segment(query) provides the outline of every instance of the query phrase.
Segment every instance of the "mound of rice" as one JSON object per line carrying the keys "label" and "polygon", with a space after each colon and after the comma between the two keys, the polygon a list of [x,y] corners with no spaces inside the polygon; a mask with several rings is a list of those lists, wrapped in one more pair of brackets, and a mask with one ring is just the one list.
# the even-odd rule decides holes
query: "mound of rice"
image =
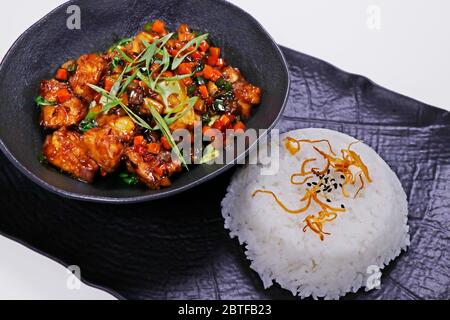
{"label": "mound of rice", "polygon": [[303,129],[290,132],[280,137],[280,166],[278,174],[269,176],[260,174],[261,165],[248,165],[236,172],[229,187],[228,192],[222,203],[222,213],[225,220],[225,227],[230,230],[230,236],[238,238],[241,244],[245,244],[247,257],[251,262],[251,268],[257,271],[266,289],[275,281],[282,287],[303,298],[311,296],[315,298],[337,299],[349,292],[355,292],[362,287],[367,287],[367,282],[376,265],[380,270],[409,246],[409,238],[407,222],[407,198],[399,180],[383,159],[370,147],[362,143],[354,145],[351,149],[358,153],[368,168],[373,182],[366,185],[363,190],[356,199],[342,197],[335,200],[346,205],[347,211],[338,215],[337,219],[326,224],[323,229],[329,233],[322,242],[318,235],[311,230],[303,231],[305,216],[314,212],[310,211],[296,215],[287,213],[277,204],[271,196],[260,194],[252,199],[252,194],[258,189],[272,190],[289,208],[298,208],[302,206],[299,200],[305,187],[290,184],[290,176],[299,170],[300,165],[305,158],[318,157],[313,149],[302,146],[302,151],[293,157],[284,147],[283,140],[287,136],[299,139],[328,139],[335,150],[339,152],[357,139],[338,132],[322,129]]}

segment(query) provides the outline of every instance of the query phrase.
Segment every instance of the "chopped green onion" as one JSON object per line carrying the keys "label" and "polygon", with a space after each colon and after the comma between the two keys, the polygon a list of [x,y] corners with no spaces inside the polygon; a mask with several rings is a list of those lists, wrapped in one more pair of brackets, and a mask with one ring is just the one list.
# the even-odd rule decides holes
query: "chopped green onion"
{"label": "chopped green onion", "polygon": [[225,108],[224,101],[220,99],[216,99],[214,102],[213,107],[216,112],[225,112]]}
{"label": "chopped green onion", "polygon": [[153,23],[151,22],[147,23],[144,25],[144,31],[149,32],[152,30]]}
{"label": "chopped green onion", "polygon": [[192,96],[195,92],[197,88],[195,85],[191,85],[187,88],[187,92],[188,96]]}
{"label": "chopped green onion", "polygon": [[200,76],[195,79],[196,82],[199,86],[204,85],[205,85],[205,79],[202,77]]}

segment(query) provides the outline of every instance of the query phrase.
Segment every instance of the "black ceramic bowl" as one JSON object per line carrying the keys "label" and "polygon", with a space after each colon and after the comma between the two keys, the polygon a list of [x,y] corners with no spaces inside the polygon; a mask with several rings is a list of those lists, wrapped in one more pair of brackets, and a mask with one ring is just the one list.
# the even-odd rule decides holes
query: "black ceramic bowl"
{"label": "black ceramic bowl", "polygon": [[[98,179],[91,185],[79,182],[61,173],[57,170],[40,164],[37,157],[41,150],[44,136],[39,124],[39,109],[33,101],[38,92],[39,83],[42,79],[51,78],[57,67],[70,58],[75,58],[84,53],[103,51],[118,39],[133,35],[147,22],[157,18],[163,19],[172,30],[182,23],[187,23],[194,29],[210,33],[213,43],[222,48],[225,59],[232,65],[239,67],[248,80],[264,89],[261,105],[257,107],[248,123],[249,128],[270,129],[275,125],[286,103],[289,87],[289,76],[287,66],[281,51],[261,25],[247,13],[227,2],[215,0],[138,0],[79,0],[66,3],[54,10],[30,28],[17,40],[0,65],[0,128],[1,148],[10,161],[27,176],[46,189],[67,197],[90,201],[118,203],[140,202],[169,196],[190,188],[216,176],[233,165],[201,165],[178,176],[170,188],[155,191],[124,186],[117,178]],[[78,5],[81,11],[81,30],[71,30],[67,28],[68,8],[72,5]]]}

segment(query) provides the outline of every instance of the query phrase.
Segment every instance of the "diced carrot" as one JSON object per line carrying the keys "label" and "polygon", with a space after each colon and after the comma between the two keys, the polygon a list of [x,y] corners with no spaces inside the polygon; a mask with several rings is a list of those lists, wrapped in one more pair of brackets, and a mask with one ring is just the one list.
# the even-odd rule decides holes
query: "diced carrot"
{"label": "diced carrot", "polygon": [[209,47],[209,52],[210,56],[215,56],[213,57],[219,58],[220,56],[220,48],[215,47],[211,47],[210,49]]}
{"label": "diced carrot", "polygon": [[199,50],[202,52],[206,52],[208,50],[209,46],[210,45],[206,42],[208,41],[203,40],[200,44],[199,46]]}
{"label": "diced carrot", "polygon": [[57,70],[55,77],[55,79],[62,81],[67,81],[68,79],[68,73],[66,69],[61,68]]}
{"label": "diced carrot", "polygon": [[177,31],[179,32],[177,33],[190,33],[189,26],[186,24],[180,24],[180,26],[179,26]]}
{"label": "diced carrot", "polygon": [[170,144],[164,135],[163,137],[162,135],[161,139],[161,143],[163,147],[167,150],[171,150],[172,148]]}
{"label": "diced carrot", "polygon": [[214,69],[212,74],[210,78],[211,80],[215,82],[217,81],[223,76],[221,72],[215,69]]}
{"label": "diced carrot", "polygon": [[245,131],[246,127],[244,123],[241,121],[237,121],[233,127],[233,130],[236,131]]}
{"label": "diced carrot", "polygon": [[225,64],[224,59],[220,58],[219,58],[216,63],[216,66],[219,67],[223,67]]}
{"label": "diced carrot", "polygon": [[209,97],[209,93],[207,87],[204,85],[203,85],[199,87],[199,91],[202,97],[203,98],[205,99]]}
{"label": "diced carrot", "polygon": [[203,135],[207,135],[208,131],[209,129],[210,131],[211,127],[206,125],[205,124],[202,128],[202,133]]}
{"label": "diced carrot", "polygon": [[218,61],[218,57],[212,56],[210,55],[207,60],[207,64],[213,66],[215,66],[216,65]]}
{"label": "diced carrot", "polygon": [[115,79],[111,77],[107,77],[105,78],[105,82],[104,89],[108,92],[110,92],[115,83]]}
{"label": "diced carrot", "polygon": [[219,118],[218,120],[216,120],[212,126],[213,129],[218,129],[216,130],[222,131],[226,128],[225,127],[223,123]]}
{"label": "diced carrot", "polygon": [[205,65],[204,69],[203,70],[203,75],[205,79],[211,79],[212,75],[213,77],[214,69],[209,65]]}
{"label": "diced carrot", "polygon": [[225,128],[229,128],[230,127],[232,123],[230,117],[227,115],[226,114],[222,115],[219,119],[223,124],[223,125]]}
{"label": "diced carrot", "polygon": [[181,63],[178,68],[178,74],[185,75],[183,74],[188,74],[192,73],[192,65],[189,63]]}
{"label": "diced carrot", "polygon": [[144,137],[142,136],[137,136],[135,137],[134,138],[134,144],[135,146],[138,145],[142,144],[144,141]]}
{"label": "diced carrot", "polygon": [[59,89],[57,92],[57,99],[58,103],[63,103],[69,100],[72,96],[68,89],[64,88],[63,89]]}
{"label": "diced carrot", "polygon": [[148,144],[147,148],[149,152],[156,155],[160,153],[161,149],[161,145],[158,143],[151,143],[149,144]]}
{"label": "diced carrot", "polygon": [[155,20],[152,26],[152,31],[153,31],[160,34],[165,33],[165,23],[162,21],[158,19],[156,20]]}

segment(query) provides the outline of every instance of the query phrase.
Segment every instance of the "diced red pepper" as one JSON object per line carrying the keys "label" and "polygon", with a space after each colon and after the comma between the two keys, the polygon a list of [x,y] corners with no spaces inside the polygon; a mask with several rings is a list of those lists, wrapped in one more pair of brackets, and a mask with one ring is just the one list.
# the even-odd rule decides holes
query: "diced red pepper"
{"label": "diced red pepper", "polygon": [[199,91],[202,97],[203,98],[205,99],[209,97],[209,93],[207,87],[204,85],[203,85],[199,87]]}
{"label": "diced red pepper", "polygon": [[57,92],[57,102],[61,104],[71,99],[72,95],[68,90],[69,89],[64,88],[63,89],[59,89]]}
{"label": "diced red pepper", "polygon": [[165,27],[165,23],[162,21],[158,19],[156,20],[155,20],[152,26],[152,31],[153,31],[159,34],[162,34],[166,32]]}
{"label": "diced red pepper", "polygon": [[62,81],[67,81],[68,79],[68,73],[66,69],[61,68],[57,70],[55,77],[55,79]]}
{"label": "diced red pepper", "polygon": [[195,52],[191,54],[192,59],[197,60],[202,58],[202,54],[200,52],[196,51]]}
{"label": "diced red pepper", "polygon": [[167,150],[171,150],[172,148],[169,142],[164,135],[161,139],[161,143],[163,147]]}
{"label": "diced red pepper", "polygon": [[202,52],[206,52],[208,50],[209,46],[210,45],[206,42],[208,41],[203,40],[200,44],[199,46],[199,50]]}

